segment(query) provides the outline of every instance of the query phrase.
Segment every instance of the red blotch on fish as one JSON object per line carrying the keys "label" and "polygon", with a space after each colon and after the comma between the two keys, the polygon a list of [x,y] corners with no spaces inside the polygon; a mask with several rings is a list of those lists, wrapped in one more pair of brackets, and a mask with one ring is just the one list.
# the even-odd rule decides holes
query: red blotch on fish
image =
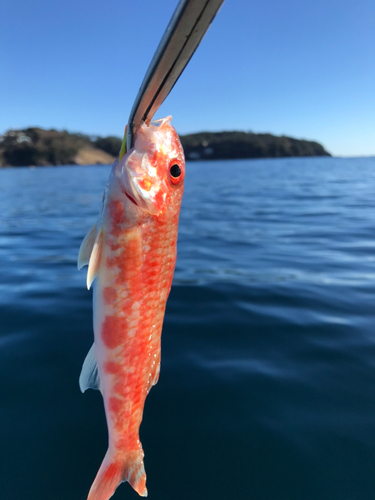
{"label": "red blotch on fish", "polygon": [[108,349],[113,349],[121,345],[123,341],[123,332],[126,331],[127,326],[127,322],[124,317],[110,316],[106,316],[104,319],[101,330],[101,334],[103,342]]}
{"label": "red blotch on fish", "polygon": [[115,397],[110,397],[109,400],[109,410],[117,414],[121,411],[123,404],[123,403],[119,398]]}
{"label": "red blotch on fish", "polygon": [[111,222],[110,233],[114,236],[119,236],[121,233],[121,226],[124,222],[125,218],[125,213],[123,204],[118,200],[111,200],[108,204],[109,215]]}
{"label": "red blotch on fish", "polygon": [[117,293],[116,288],[108,286],[110,287],[105,287],[103,290],[103,298],[105,303],[108,304],[114,304],[116,301],[117,297]]}
{"label": "red blotch on fish", "polygon": [[118,363],[111,361],[107,361],[103,364],[103,368],[104,372],[109,373],[107,374],[117,375],[121,374],[121,365]]}

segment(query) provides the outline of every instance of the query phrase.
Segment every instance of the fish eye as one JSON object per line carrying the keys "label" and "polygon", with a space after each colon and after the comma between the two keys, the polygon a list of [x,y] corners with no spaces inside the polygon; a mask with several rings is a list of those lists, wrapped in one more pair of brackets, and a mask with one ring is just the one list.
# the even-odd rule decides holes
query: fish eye
{"label": "fish eye", "polygon": [[177,164],[173,164],[170,168],[170,173],[172,177],[172,178],[176,179],[180,177],[182,172],[180,166]]}

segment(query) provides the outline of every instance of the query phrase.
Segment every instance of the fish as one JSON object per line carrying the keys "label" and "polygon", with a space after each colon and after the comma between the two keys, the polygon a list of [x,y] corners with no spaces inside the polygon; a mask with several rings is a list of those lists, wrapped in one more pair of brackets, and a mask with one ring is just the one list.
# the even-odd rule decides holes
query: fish
{"label": "fish", "polygon": [[185,177],[185,161],[182,146],[169,116],[148,124],[143,122],[136,132],[134,146],[125,155],[120,154],[113,164],[104,195],[98,219],[81,244],[78,259],[78,269],[88,264],[87,281],[88,290],[93,283],[93,318],[94,342],[83,364],[79,382],[82,393],[89,388],[100,390],[103,398],[108,431],[108,449],[88,495],[88,500],[106,500],[112,496],[120,483],[128,481],[140,496],[147,496],[143,449],[139,437],[139,428],[142,420],[145,400],[151,388],[159,380],[161,335],[167,299],[171,288],[176,261],[178,224]]}

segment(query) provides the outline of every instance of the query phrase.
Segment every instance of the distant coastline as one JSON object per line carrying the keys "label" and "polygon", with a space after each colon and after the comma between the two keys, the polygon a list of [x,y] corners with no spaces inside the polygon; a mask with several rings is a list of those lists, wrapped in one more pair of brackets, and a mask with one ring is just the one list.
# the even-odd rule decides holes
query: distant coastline
{"label": "distant coastline", "polygon": [[[84,134],[59,131],[53,129],[47,130],[36,127],[32,127],[20,130],[10,130],[0,137],[0,167],[35,166],[108,164],[112,163],[117,155],[121,146],[121,138],[113,136],[106,137],[90,136]],[[187,160],[194,161],[225,159],[266,158],[310,156],[331,156],[318,142],[296,139],[284,136],[275,136],[271,134],[259,134],[248,132],[233,131],[231,132],[204,132],[180,136]]]}
{"label": "distant coastline", "polygon": [[332,156],[318,142],[298,139],[282,136],[277,136],[270,134],[259,134],[250,132],[232,131],[226,131],[222,132],[205,132],[187,135],[180,137],[185,153],[187,160],[227,159],[270,158],[287,157],[316,156]]}

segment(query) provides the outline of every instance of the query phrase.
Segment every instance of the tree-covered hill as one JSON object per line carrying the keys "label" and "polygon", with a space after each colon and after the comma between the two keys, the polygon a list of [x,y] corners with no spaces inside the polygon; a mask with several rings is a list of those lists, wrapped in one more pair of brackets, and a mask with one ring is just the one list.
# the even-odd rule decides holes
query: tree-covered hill
{"label": "tree-covered hill", "polygon": [[66,131],[46,130],[36,127],[32,127],[21,130],[10,130],[0,137],[0,166],[25,166],[34,165],[43,166],[50,165],[83,164],[88,163],[98,163],[107,164],[112,162],[117,154],[121,146],[121,139],[116,137],[92,137],[78,133],[70,133]]}
{"label": "tree-covered hill", "polygon": [[[117,137],[95,137],[77,133],[70,133],[66,131],[46,130],[34,127],[21,130],[10,130],[0,137],[0,166],[13,166],[81,164],[108,164],[113,162],[121,147],[121,139]],[[268,134],[258,134],[242,132],[204,132],[195,134],[180,136],[187,160],[226,159],[276,157],[299,156],[324,156],[329,155],[319,143],[305,140],[299,140],[283,136],[279,137]]]}
{"label": "tree-covered hill", "polygon": [[181,140],[184,148],[186,159],[191,160],[218,159],[263,158],[286,157],[311,156],[331,156],[318,142],[296,139],[284,136],[276,136],[269,134],[257,134],[249,132],[231,131],[233,132],[204,132],[182,136]]}

